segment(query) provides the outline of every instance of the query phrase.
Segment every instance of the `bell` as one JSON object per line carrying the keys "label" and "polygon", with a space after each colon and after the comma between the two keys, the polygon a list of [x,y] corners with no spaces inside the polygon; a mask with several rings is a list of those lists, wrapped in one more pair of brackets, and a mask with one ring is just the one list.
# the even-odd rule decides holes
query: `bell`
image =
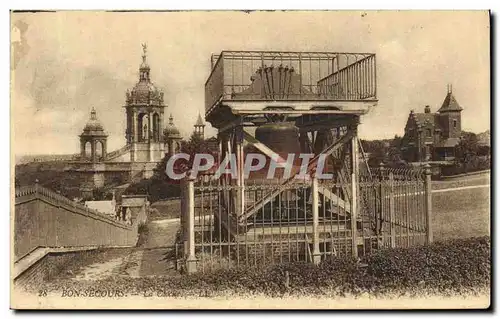
{"label": "bell", "polygon": [[[258,127],[255,132],[255,138],[260,142],[265,145],[275,153],[279,155],[285,162],[290,154],[294,154],[294,162],[293,160],[291,175],[292,175],[300,169],[301,161],[299,157],[301,150],[299,139],[299,129],[291,122],[281,122],[277,123],[268,123]],[[260,170],[251,172],[249,178],[250,179],[255,181],[261,179],[267,179],[267,175],[270,165],[271,159],[266,156],[266,165]],[[283,178],[285,168],[277,168],[273,176],[273,179],[279,179]],[[248,149],[247,152],[258,152],[256,149]]]}
{"label": "bell", "polygon": [[264,144],[276,153],[285,158],[290,153],[300,153],[299,132],[298,128],[292,122],[282,122],[278,123],[271,123],[265,124],[257,128],[255,132],[255,138]]}

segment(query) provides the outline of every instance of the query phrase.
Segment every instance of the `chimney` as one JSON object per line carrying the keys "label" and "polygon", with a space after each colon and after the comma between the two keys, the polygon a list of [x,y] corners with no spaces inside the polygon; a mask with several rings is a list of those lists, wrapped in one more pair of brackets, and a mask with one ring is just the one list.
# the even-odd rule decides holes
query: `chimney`
{"label": "chimney", "polygon": [[426,105],[424,111],[426,113],[430,113],[431,112],[430,107],[429,105]]}

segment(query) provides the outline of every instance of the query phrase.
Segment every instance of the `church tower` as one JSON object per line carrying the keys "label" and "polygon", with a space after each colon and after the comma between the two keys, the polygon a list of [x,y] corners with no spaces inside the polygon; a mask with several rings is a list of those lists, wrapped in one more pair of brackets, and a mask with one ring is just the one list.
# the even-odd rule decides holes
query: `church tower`
{"label": "church tower", "polygon": [[158,162],[163,158],[164,152],[163,135],[162,137],[164,118],[164,95],[162,91],[155,87],[151,80],[150,74],[151,70],[147,62],[147,45],[143,44],[143,49],[142,62],[139,69],[139,80],[132,90],[127,90],[125,107],[127,124],[126,135],[127,145],[130,145],[130,162]]}
{"label": "church tower", "polygon": [[200,139],[204,139],[204,131],[205,125],[200,114],[199,113],[198,118],[196,123],[194,126],[195,129],[194,134],[198,136]]}

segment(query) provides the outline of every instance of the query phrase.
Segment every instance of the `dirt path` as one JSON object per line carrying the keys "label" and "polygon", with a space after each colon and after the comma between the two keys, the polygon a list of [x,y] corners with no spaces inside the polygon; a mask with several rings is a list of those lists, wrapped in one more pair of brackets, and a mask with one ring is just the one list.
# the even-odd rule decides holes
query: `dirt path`
{"label": "dirt path", "polygon": [[100,280],[118,276],[135,278],[140,277],[175,275],[179,273],[175,269],[176,259],[176,255],[174,246],[176,233],[180,225],[179,219],[162,220],[149,221],[147,235],[144,242],[141,246],[124,251],[118,254],[101,254],[91,257],[81,264],[85,265],[78,269],[74,269],[70,271],[72,280]]}

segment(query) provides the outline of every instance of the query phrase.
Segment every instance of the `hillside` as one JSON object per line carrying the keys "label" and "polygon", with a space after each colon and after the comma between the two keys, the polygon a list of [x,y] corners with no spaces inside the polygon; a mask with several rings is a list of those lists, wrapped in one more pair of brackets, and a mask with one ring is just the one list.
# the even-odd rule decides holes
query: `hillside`
{"label": "hillside", "polygon": [[24,164],[15,165],[15,187],[33,185],[38,180],[39,184],[42,186],[61,193],[61,194],[70,198],[78,196],[78,188],[80,184],[80,179],[65,173],[64,169],[67,163],[64,161],[46,161],[42,162],[32,162]]}
{"label": "hillside", "polygon": [[26,164],[34,162],[47,162],[64,161],[68,161],[76,159],[78,156],[78,154],[38,154],[36,155],[16,155],[15,158],[15,164],[17,165]]}

